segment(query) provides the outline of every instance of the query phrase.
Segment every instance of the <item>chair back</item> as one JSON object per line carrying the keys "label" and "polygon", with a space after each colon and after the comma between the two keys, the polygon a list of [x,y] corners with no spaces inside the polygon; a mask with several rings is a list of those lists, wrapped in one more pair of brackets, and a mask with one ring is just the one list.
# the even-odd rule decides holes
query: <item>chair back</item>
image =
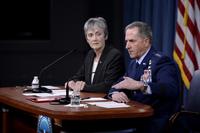
{"label": "chair back", "polygon": [[188,101],[187,101],[185,106],[185,110],[196,112],[200,112],[200,70],[196,70],[194,73],[193,77],[190,84],[190,88],[188,92],[189,93],[188,96]]}

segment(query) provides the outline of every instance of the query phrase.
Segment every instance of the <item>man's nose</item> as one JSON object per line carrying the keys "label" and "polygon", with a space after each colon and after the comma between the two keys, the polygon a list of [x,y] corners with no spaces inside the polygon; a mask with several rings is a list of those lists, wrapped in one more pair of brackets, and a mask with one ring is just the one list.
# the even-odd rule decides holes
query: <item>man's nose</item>
{"label": "man's nose", "polygon": [[130,45],[128,44],[130,43],[126,42],[126,49],[128,49]]}

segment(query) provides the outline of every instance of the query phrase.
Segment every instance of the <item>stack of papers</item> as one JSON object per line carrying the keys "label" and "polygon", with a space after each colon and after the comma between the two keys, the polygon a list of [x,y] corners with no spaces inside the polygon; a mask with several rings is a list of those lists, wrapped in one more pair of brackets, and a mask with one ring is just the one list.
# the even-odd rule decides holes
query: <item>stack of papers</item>
{"label": "stack of papers", "polygon": [[[23,95],[28,96],[44,97],[57,96],[65,96],[66,94],[66,90],[64,89],[59,88],[61,87],[53,86],[43,86],[41,87],[45,87],[52,90],[52,93],[33,93],[31,92],[23,93]],[[69,95],[73,94],[72,93],[71,89],[70,91],[69,89]]]}
{"label": "stack of papers", "polygon": [[[51,90],[54,92],[50,93],[23,93],[23,95],[28,96],[32,96],[43,97],[56,96],[65,96],[66,94],[66,90]],[[69,91],[69,95],[73,94],[72,93],[72,91]]]}

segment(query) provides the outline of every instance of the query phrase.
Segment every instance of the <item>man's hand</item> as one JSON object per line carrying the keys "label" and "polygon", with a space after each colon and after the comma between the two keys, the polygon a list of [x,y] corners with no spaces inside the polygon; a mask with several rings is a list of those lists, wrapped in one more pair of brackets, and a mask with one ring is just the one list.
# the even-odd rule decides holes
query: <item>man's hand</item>
{"label": "man's hand", "polygon": [[118,89],[122,89],[137,90],[141,90],[143,87],[143,83],[139,81],[137,81],[129,77],[124,77],[124,80],[120,82],[119,83],[112,86],[112,88]]}
{"label": "man's hand", "polygon": [[129,100],[125,93],[123,92],[114,92],[112,95],[112,99],[113,101],[126,103],[130,101]]}

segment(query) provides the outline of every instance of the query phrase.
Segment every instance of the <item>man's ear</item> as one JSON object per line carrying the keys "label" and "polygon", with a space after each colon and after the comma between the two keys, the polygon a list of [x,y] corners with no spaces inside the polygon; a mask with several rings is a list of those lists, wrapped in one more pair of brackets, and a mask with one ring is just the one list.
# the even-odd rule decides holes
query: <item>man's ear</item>
{"label": "man's ear", "polygon": [[145,38],[145,41],[144,39],[146,47],[149,47],[150,43],[151,45],[151,40],[149,38]]}

